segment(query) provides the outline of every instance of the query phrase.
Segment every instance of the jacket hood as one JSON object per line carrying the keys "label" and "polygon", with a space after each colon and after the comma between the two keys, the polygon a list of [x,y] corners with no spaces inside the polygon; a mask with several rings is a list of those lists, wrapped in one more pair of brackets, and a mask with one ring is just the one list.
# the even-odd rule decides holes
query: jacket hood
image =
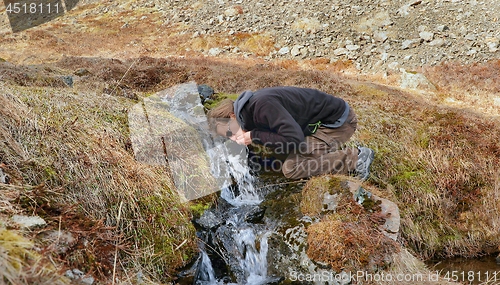
{"label": "jacket hood", "polygon": [[245,129],[245,123],[242,116],[241,111],[245,105],[250,99],[253,95],[254,95],[252,91],[247,90],[240,94],[239,96],[235,101],[233,107],[234,105],[234,112],[237,120],[242,129]]}

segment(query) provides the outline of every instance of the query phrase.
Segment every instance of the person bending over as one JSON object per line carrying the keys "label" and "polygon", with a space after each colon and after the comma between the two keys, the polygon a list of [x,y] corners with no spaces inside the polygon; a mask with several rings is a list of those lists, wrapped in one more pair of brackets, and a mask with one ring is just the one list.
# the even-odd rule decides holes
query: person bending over
{"label": "person bending over", "polygon": [[282,171],[285,177],[292,179],[298,179],[326,173],[339,174],[348,174],[353,173],[362,180],[366,180],[369,175],[370,166],[374,158],[374,151],[365,147],[346,148],[344,144],[349,140],[356,130],[357,126],[357,118],[351,107],[342,99],[315,89],[285,86],[265,88],[255,91],[245,91],[234,101],[227,99],[222,101],[219,105],[208,112],[209,126],[218,134],[226,137],[242,145],[260,144],[287,155],[282,167]]}

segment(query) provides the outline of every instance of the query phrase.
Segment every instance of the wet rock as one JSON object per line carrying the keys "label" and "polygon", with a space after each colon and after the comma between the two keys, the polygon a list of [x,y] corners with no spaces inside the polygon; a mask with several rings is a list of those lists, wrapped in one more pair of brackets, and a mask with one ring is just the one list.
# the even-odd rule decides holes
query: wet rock
{"label": "wet rock", "polygon": [[266,208],[262,206],[258,205],[245,205],[238,210],[243,211],[244,215],[243,216],[243,220],[250,223],[256,223],[260,222],[263,218],[265,213]]}
{"label": "wet rock", "polygon": [[209,86],[205,84],[202,84],[197,86],[198,91],[200,95],[202,102],[202,103],[206,100],[211,98],[212,97],[214,93],[214,89]]}
{"label": "wet rock", "polygon": [[235,240],[234,237],[236,233],[236,229],[230,225],[225,225],[219,227],[216,231],[213,238],[214,239],[214,243],[221,252],[221,256],[223,257],[225,262],[231,269],[231,271],[235,277],[238,284],[244,284],[247,277],[245,273],[245,270],[241,267],[240,260],[244,258],[238,249],[238,245]]}
{"label": "wet rock", "polygon": [[195,224],[202,228],[206,230],[210,230],[215,229],[224,223],[220,216],[218,216],[211,210],[206,210],[200,218],[195,220]]}
{"label": "wet rock", "polygon": [[222,198],[219,198],[217,203],[217,207],[216,212],[217,210],[217,215],[219,215],[225,219],[227,219],[230,211],[235,207],[232,205],[226,200]]}
{"label": "wet rock", "polygon": [[268,257],[268,273],[273,274],[280,275],[288,279],[289,270],[295,270],[300,267],[300,261],[296,258],[296,254],[292,250],[290,246],[283,240],[283,236],[275,233],[270,236],[268,241],[269,245]]}
{"label": "wet rock", "polygon": [[286,279],[284,277],[280,277],[270,276],[272,277],[268,277],[263,281],[259,284],[266,285],[277,285],[282,284],[280,283]]}
{"label": "wet rock", "polygon": [[13,215],[11,219],[14,223],[18,224],[22,229],[27,229],[31,230],[39,227],[43,227],[47,224],[45,220],[38,216],[31,216],[17,215]]}

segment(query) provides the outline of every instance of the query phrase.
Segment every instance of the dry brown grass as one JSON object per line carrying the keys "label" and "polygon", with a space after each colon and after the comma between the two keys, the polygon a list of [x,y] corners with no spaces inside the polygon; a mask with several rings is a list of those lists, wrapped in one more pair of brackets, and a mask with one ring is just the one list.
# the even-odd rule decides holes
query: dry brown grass
{"label": "dry brown grass", "polygon": [[23,284],[46,285],[52,284],[56,285],[69,284],[70,282],[67,278],[61,277],[57,270],[53,267],[49,260],[35,251],[35,247],[33,242],[13,231],[0,228],[0,264],[2,268],[0,272],[0,279],[3,284]]}
{"label": "dry brown grass", "polygon": [[[386,221],[380,214],[380,208],[374,205],[370,208],[359,205],[353,198],[352,194],[346,186],[342,186],[342,180],[330,175],[311,178],[304,186],[300,207],[302,213],[312,216],[323,216],[320,222],[310,225],[307,229],[308,236],[307,241],[308,246],[307,253],[311,259],[329,264],[337,272],[344,270],[348,272],[364,271],[375,272],[388,268],[392,262],[391,256],[400,251],[400,245],[382,233],[378,226]],[[324,193],[336,194],[338,205],[334,212],[323,212],[322,205]]]}
{"label": "dry brown grass", "polygon": [[472,257],[497,251],[493,245],[498,244],[499,237],[494,228],[500,217],[496,214],[500,205],[490,198],[496,193],[498,171],[494,166],[500,162],[498,138],[500,131],[497,120],[471,112],[442,106],[432,105],[411,95],[385,87],[364,85],[356,87],[362,100],[353,104],[363,123],[357,137],[375,149],[377,154],[373,169],[376,176],[372,181],[392,192],[402,212],[402,222],[403,238],[421,257],[462,255]]}
{"label": "dry brown grass", "polygon": [[500,96],[498,95],[500,90],[500,60],[492,60],[487,62],[465,65],[454,62],[448,62],[429,68],[424,69],[424,73],[440,91],[437,99],[442,103],[456,106],[456,107],[494,116],[500,115]]}
{"label": "dry brown grass", "polygon": [[461,64],[454,62],[448,62],[429,68],[425,69],[427,75],[440,89],[449,90],[454,87],[461,90],[464,92],[469,92],[476,89],[484,90],[494,93],[500,92],[500,60],[493,60],[483,63],[476,63],[468,65]]}
{"label": "dry brown grass", "polygon": [[[72,201],[84,202],[95,206],[85,210],[85,214],[111,222],[116,220],[118,206],[121,201],[131,201],[124,208],[124,213],[135,213],[140,210],[151,214],[124,219],[118,229],[123,232],[161,246],[142,256],[156,257],[153,252],[168,244],[176,246],[184,241],[175,235],[177,229],[163,224],[158,230],[172,232],[170,242],[164,243],[142,238],[142,234],[153,234],[153,229],[134,233],[137,225],[161,221],[162,214],[152,214],[168,204],[165,215],[174,215],[182,235],[189,236],[190,228],[184,228],[187,215],[182,206],[172,207],[175,201],[153,202],[158,197],[169,197],[169,182],[163,170],[139,165],[133,161],[126,131],[126,110],[133,102],[127,94],[133,92],[138,96],[191,80],[210,85],[218,92],[236,94],[244,90],[280,85],[291,85],[316,88],[347,99],[359,116],[359,130],[353,139],[377,150],[370,182],[398,204],[402,215],[401,240],[421,257],[462,255],[475,256],[492,252],[500,242],[498,231],[500,207],[497,202],[499,190],[498,174],[500,129],[496,119],[480,115],[476,112],[439,105],[439,101],[426,101],[415,95],[378,85],[346,80],[330,71],[335,65],[325,67],[325,71],[305,70],[295,62],[283,61],[276,64],[253,59],[242,61],[196,57],[188,59],[174,58],[163,59],[143,58],[121,61],[96,58],[82,58],[66,57],[48,71],[41,66],[34,80],[25,80],[25,87],[3,87],[2,111],[10,121],[2,121],[2,140],[9,142],[3,150],[12,177],[31,186],[45,181],[48,188],[59,187],[71,188]],[[86,68],[92,73],[86,77],[75,77],[75,92],[59,88],[37,88],[46,85],[47,79],[79,69]],[[4,72],[2,80],[16,84],[20,75],[34,71],[17,68],[12,73]],[[101,90],[114,90],[113,95],[102,95]],[[88,110],[85,116],[80,115],[79,109]],[[68,176],[60,175],[63,170]],[[110,211],[102,210],[110,206]]]}
{"label": "dry brown grass", "polygon": [[[12,184],[39,186],[49,191],[38,192],[35,199],[20,200],[24,208],[45,218],[54,225],[62,217],[61,229],[78,232],[82,236],[87,235],[87,247],[73,250],[63,258],[66,265],[87,270],[98,278],[108,278],[113,268],[112,259],[116,243],[120,247],[119,279],[124,278],[124,270],[140,271],[157,280],[172,280],[175,269],[186,264],[195,251],[194,230],[189,221],[190,215],[187,205],[181,204],[172,186],[169,172],[166,168],[143,165],[135,161],[131,152],[127,126],[127,111],[136,101],[122,97],[107,95],[84,88],[79,89],[24,87],[2,84],[1,88],[2,114],[0,121],[3,138],[8,142],[0,147],[0,158],[8,167],[8,173],[14,178]],[[118,206],[123,202],[122,219],[117,224]],[[52,195],[55,189],[64,195]]]}
{"label": "dry brown grass", "polygon": [[327,219],[308,227],[308,247],[307,254],[311,259],[329,264],[332,268],[338,272],[342,270],[353,272],[360,270],[370,272],[375,272],[389,268],[393,261],[390,258],[392,253],[399,251],[399,246],[392,240],[384,235],[374,227],[372,222],[368,219],[342,220],[335,216],[329,216],[331,220]]}

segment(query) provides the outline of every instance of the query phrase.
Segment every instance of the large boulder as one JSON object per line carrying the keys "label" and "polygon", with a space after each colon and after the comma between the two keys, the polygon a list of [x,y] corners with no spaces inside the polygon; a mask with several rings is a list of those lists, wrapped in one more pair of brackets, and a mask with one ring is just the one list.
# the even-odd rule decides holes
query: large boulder
{"label": "large boulder", "polygon": [[[374,273],[390,267],[394,257],[401,249],[396,240],[399,229],[399,211],[396,205],[387,199],[381,198],[364,189],[359,182],[349,178],[330,175],[311,178],[297,193],[288,193],[283,189],[269,195],[264,203],[267,209],[264,220],[268,223],[278,225],[269,238],[268,267],[268,274],[279,275],[293,281],[308,276],[325,277],[321,280],[331,284],[347,284],[352,281],[348,273],[361,270]],[[317,280],[310,281],[308,284],[314,284]]]}

